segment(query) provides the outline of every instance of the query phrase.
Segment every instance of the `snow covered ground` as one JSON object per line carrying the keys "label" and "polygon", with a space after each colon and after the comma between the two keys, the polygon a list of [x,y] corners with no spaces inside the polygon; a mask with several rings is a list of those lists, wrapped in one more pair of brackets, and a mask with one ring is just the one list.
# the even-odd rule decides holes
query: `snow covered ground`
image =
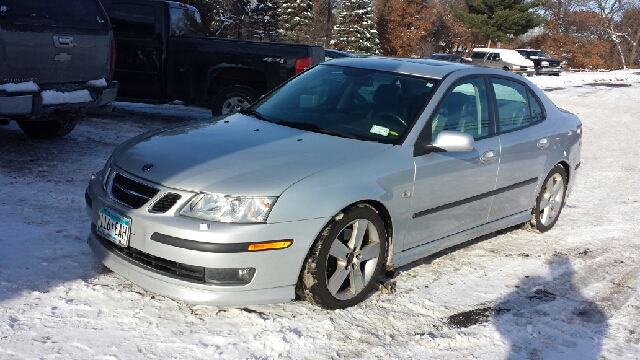
{"label": "snow covered ground", "polygon": [[528,78],[545,89],[556,104],[579,115],[585,125],[582,161],[576,186],[554,230],[541,235],[516,228],[476,240],[462,247],[401,268],[395,281],[395,293],[377,291],[356,308],[328,312],[304,302],[235,308],[189,305],[149,293],[108,270],[96,260],[85,241],[90,226],[84,210],[84,188],[91,173],[101,168],[115,146],[131,136],[168,123],[209,116],[207,109],[180,106],[116,103],[116,111],[92,114],[67,137],[52,141],[33,140],[22,134],[14,123],[0,128],[0,359],[247,359],[372,359],[640,359],[640,100],[640,75],[638,70]]}

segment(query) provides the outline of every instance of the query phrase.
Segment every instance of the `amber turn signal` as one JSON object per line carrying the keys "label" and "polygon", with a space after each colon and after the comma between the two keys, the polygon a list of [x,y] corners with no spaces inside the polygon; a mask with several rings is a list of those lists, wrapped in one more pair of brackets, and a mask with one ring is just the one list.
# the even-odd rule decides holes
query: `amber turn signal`
{"label": "amber turn signal", "polygon": [[287,248],[291,246],[293,242],[293,240],[288,239],[286,240],[270,241],[261,243],[257,243],[249,244],[247,250],[250,251],[260,251],[267,250],[282,249]]}

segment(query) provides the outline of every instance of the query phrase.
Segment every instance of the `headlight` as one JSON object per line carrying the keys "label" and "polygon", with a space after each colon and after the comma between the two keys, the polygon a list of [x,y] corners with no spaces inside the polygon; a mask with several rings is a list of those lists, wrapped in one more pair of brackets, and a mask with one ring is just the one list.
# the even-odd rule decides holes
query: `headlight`
{"label": "headlight", "polygon": [[541,64],[542,67],[547,67],[549,66],[549,62],[545,61],[542,61]]}
{"label": "headlight", "polygon": [[515,64],[512,68],[513,71],[518,71],[520,70],[520,66],[515,66]]}
{"label": "headlight", "polygon": [[233,223],[247,223],[266,222],[269,213],[275,202],[278,197],[252,197],[230,196],[219,194],[209,194],[204,193],[196,195],[180,212],[180,215],[209,221]]}

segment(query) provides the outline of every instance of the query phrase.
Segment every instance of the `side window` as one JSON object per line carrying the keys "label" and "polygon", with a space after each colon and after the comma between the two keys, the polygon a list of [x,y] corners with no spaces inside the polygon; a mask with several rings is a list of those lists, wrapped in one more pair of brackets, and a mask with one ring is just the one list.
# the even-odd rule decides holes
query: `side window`
{"label": "side window", "polygon": [[190,9],[176,8],[170,8],[171,26],[171,36],[186,35],[200,35],[199,30],[201,23],[201,21],[199,13]]}
{"label": "side window", "polygon": [[531,122],[534,123],[541,121],[544,119],[544,114],[541,106],[538,100],[533,94],[531,90],[527,90],[529,102],[531,115]]}
{"label": "side window", "polygon": [[134,38],[153,38],[155,34],[155,8],[150,5],[146,5],[122,3],[114,3],[111,7],[109,13],[115,37]]}
{"label": "side window", "polygon": [[436,111],[431,120],[432,134],[432,141],[434,141],[438,134],[444,130],[452,130],[459,131],[470,134],[476,139],[489,135],[489,117],[487,95],[484,78],[478,78],[464,79],[455,85],[444,98]]}
{"label": "side window", "polygon": [[499,122],[500,131],[505,132],[525,127],[534,123],[542,120],[543,114],[542,108],[535,97],[531,93],[523,84],[516,82],[498,78],[492,78],[493,87],[498,108]]}

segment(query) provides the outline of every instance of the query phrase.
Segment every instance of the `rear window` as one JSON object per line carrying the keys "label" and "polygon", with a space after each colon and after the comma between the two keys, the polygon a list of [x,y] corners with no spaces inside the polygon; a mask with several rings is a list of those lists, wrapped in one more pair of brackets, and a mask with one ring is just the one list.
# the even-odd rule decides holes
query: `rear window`
{"label": "rear window", "polygon": [[123,3],[113,3],[109,9],[109,14],[113,28],[114,36],[126,38],[153,38],[155,35],[155,26],[156,22],[154,6],[150,5]]}
{"label": "rear window", "polygon": [[471,58],[476,59],[484,59],[484,58],[487,53],[485,52],[477,52],[477,51],[472,53]]}
{"label": "rear window", "polygon": [[105,25],[106,19],[101,10],[96,0],[1,0],[0,5],[4,7],[2,15],[0,18],[0,23],[22,23],[77,27],[82,27],[99,28]]}

